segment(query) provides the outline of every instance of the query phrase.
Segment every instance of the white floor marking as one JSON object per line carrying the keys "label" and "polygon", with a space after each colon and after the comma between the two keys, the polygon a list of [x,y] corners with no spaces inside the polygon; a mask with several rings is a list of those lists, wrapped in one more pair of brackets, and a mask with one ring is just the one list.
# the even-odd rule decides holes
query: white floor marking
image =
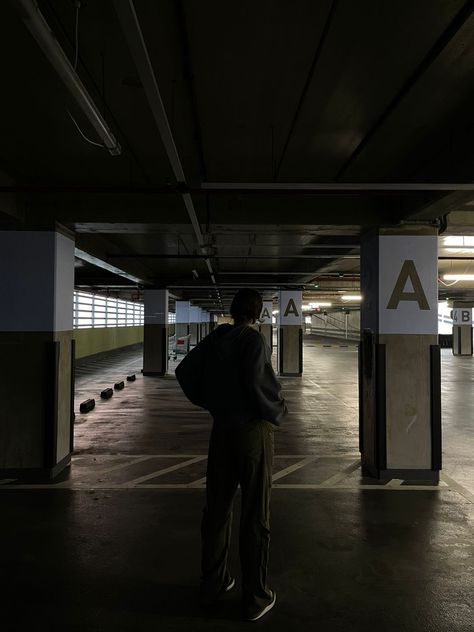
{"label": "white floor marking", "polygon": [[[188,483],[145,483],[147,481],[207,459],[207,454],[192,455],[188,454],[139,455],[115,454],[113,455],[79,455],[73,458],[73,470],[75,461],[94,456],[98,459],[98,467],[92,466],[84,468],[90,480],[82,481],[76,477],[59,483],[21,484],[14,484],[16,479],[1,479],[0,490],[72,490],[93,492],[101,490],[171,490],[196,489],[205,490],[206,476]],[[386,484],[360,484],[357,478],[346,480],[349,475],[360,467],[360,459],[353,455],[336,453],[331,455],[275,455],[275,460],[282,458],[298,460],[297,462],[275,473],[272,481],[277,481],[294,471],[296,471],[317,460],[325,461],[332,458],[356,460],[326,480],[316,484],[308,483],[289,484],[274,482],[273,489],[325,491],[356,491],[360,490],[375,491],[428,491],[457,493],[465,502],[474,503],[474,494],[442,471],[439,485],[403,485],[402,479],[393,479]],[[99,477],[106,472],[116,471],[130,465],[153,458],[154,457],[174,459],[186,459],[179,463],[123,483],[101,482],[91,483],[90,475],[96,473]],[[126,462],[107,467],[115,458],[128,458]],[[105,466],[105,470],[100,469]]]}
{"label": "white floor marking", "polygon": [[400,487],[403,482],[403,479],[391,479],[386,485],[386,487]]}
{"label": "white floor marking", "polygon": [[345,468],[340,472],[334,475],[322,482],[319,486],[323,488],[336,486],[340,481],[344,480],[347,476],[353,472],[361,466],[360,460],[359,459]]}
{"label": "white floor marking", "polygon": [[207,477],[202,477],[204,478],[199,479],[188,484],[189,487],[200,487],[206,484]]}
{"label": "white floor marking", "polygon": [[474,495],[468,490],[460,484],[455,481],[449,476],[443,472],[441,475],[441,479],[446,482],[449,487],[456,491],[471,503],[474,503]]}
{"label": "white floor marking", "polygon": [[199,456],[178,464],[169,467],[162,470],[159,470],[143,476],[139,477],[127,482],[122,485],[124,487],[132,487],[146,481],[186,467],[189,465],[202,461],[208,457],[206,456]]}
{"label": "white floor marking", "polygon": [[309,456],[301,461],[282,470],[276,473],[272,477],[272,481],[276,481],[285,476],[304,467],[310,463],[314,462],[319,458],[315,456]]}
{"label": "white floor marking", "polygon": [[153,456],[143,456],[137,458],[133,457],[133,460],[123,463],[104,469],[97,470],[100,475],[112,472],[117,471],[126,467],[134,465],[154,458]]}

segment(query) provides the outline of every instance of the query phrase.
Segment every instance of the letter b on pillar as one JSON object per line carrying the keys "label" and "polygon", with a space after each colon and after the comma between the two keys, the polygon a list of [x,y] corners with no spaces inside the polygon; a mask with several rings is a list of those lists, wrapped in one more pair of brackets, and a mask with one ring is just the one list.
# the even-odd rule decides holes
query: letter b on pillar
{"label": "letter b on pillar", "polygon": [[429,227],[392,231],[381,231],[363,238],[361,252],[361,287],[363,298],[361,318],[362,339],[360,346],[360,442],[363,472],[384,479],[396,478],[438,481],[441,464],[440,361],[437,329],[437,235],[435,230]]}
{"label": "letter b on pillar", "polygon": [[457,306],[456,302],[452,311],[453,325],[453,345],[452,347],[453,355],[463,355],[472,356],[473,352],[473,341],[472,318],[472,307],[460,304]]}
{"label": "letter b on pillar", "polygon": [[278,367],[280,375],[301,376],[303,371],[303,336],[302,295],[302,291],[281,291],[279,295],[279,317],[278,340]]}

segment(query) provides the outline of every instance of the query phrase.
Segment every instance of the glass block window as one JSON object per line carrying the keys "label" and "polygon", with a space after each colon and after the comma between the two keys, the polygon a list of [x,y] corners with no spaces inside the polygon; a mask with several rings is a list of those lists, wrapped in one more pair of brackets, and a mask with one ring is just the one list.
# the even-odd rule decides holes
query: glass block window
{"label": "glass block window", "polygon": [[144,307],[143,303],[112,298],[85,292],[75,291],[73,299],[73,327],[77,329],[112,327],[141,326],[144,322]]}

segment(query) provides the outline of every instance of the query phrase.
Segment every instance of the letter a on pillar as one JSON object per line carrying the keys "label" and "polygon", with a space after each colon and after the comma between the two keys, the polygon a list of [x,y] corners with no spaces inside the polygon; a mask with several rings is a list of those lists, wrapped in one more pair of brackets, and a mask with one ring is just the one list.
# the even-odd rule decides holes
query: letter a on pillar
{"label": "letter a on pillar", "polygon": [[[413,260],[405,260],[403,264],[394,289],[386,309],[397,309],[400,301],[417,301],[421,310],[429,310],[430,308],[419,276],[415,264]],[[410,280],[413,288],[413,292],[408,292],[404,291],[408,280]]]}
{"label": "letter a on pillar", "polygon": [[302,291],[280,291],[280,325],[295,325],[302,326]]}
{"label": "letter a on pillar", "polygon": [[384,235],[379,238],[379,334],[437,334],[438,325],[437,316],[437,236],[402,236]]}
{"label": "letter a on pillar", "polygon": [[264,301],[262,310],[259,321],[260,321],[260,324],[272,324],[272,311],[273,305],[271,301]]}

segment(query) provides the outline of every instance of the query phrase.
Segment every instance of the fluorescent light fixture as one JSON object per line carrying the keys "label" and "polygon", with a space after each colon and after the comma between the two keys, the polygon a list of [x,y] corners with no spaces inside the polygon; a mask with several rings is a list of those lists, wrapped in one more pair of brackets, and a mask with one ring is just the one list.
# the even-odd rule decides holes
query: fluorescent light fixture
{"label": "fluorescent light fixture", "polygon": [[93,265],[100,268],[127,279],[136,283],[144,283],[144,280],[141,279],[124,271],[121,269],[109,264],[106,262],[75,247],[75,257],[76,257]]}
{"label": "fluorescent light fixture", "polygon": [[111,155],[121,155],[121,150],[120,144],[114,136],[95,103],[77,74],[65,53],[56,39],[41,12],[36,0],[17,0],[15,4],[18,8],[22,20],[55,70],[59,77],[67,88],[101,139],[105,147]]}
{"label": "fluorescent light fixture", "polygon": [[342,294],[341,299],[345,301],[350,301],[359,302],[362,300],[362,296],[360,295],[343,295]]}
{"label": "fluorescent light fixture", "polygon": [[452,246],[461,248],[464,247],[474,247],[474,236],[448,236],[444,238],[443,245],[446,246]]}
{"label": "fluorescent light fixture", "polygon": [[444,274],[443,277],[444,280],[459,281],[474,281],[474,274]]}
{"label": "fluorescent light fixture", "polygon": [[456,253],[464,253],[462,252],[472,253],[474,252],[474,248],[472,247],[448,247],[450,248],[445,248],[445,252]]}
{"label": "fluorescent light fixture", "polygon": [[329,307],[333,304],[330,302],[312,302],[308,304],[303,304],[302,308],[304,312],[305,311],[308,311],[316,308],[323,307]]}

